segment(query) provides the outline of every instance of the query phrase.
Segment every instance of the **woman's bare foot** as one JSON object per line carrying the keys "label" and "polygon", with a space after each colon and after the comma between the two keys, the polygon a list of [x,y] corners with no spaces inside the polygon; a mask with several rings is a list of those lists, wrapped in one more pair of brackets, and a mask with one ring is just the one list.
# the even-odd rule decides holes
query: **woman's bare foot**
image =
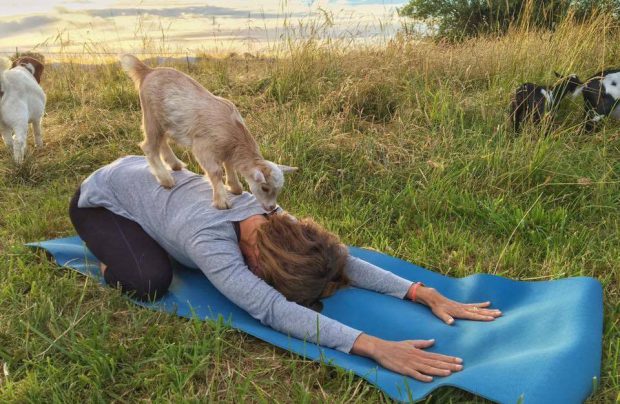
{"label": "woman's bare foot", "polygon": [[105,275],[105,270],[106,272],[107,266],[103,263],[101,261],[99,265],[102,275]]}

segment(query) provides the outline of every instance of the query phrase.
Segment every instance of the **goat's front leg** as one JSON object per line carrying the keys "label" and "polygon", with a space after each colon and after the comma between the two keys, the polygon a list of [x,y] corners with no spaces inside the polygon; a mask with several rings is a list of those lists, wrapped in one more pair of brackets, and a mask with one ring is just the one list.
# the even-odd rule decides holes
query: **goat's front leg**
{"label": "goat's front leg", "polygon": [[213,191],[213,206],[219,209],[229,209],[231,206],[229,202],[227,193],[222,180],[223,178],[223,173],[221,167],[217,163],[213,162],[203,165],[201,162],[201,165],[206,172],[212,185]]}
{"label": "goat's front leg", "polygon": [[40,148],[43,147],[42,132],[42,119],[35,119],[32,123],[35,141],[35,145]]}
{"label": "goat's front leg", "polygon": [[160,156],[159,142],[153,142],[146,139],[140,146],[144,152],[151,171],[161,185],[166,188],[171,188],[176,184],[172,176],[163,163]]}
{"label": "goat's front leg", "polygon": [[187,165],[177,158],[177,157],[167,141],[163,138],[160,149],[161,156],[165,162],[172,170],[177,171],[182,170]]}
{"label": "goat's front leg", "polygon": [[223,172],[220,164],[202,143],[195,140],[192,149],[194,155],[199,164],[207,175],[212,186],[213,190],[213,200],[212,205],[218,209],[229,209],[231,206],[229,202],[227,193],[223,183]]}
{"label": "goat's front leg", "polygon": [[243,192],[243,188],[240,182],[236,171],[233,167],[229,162],[224,162],[224,166],[226,174],[226,184],[229,190],[232,194],[239,195]]}
{"label": "goat's front leg", "polygon": [[586,132],[591,132],[595,129],[598,122],[602,120],[605,116],[597,113],[594,109],[590,109],[585,111],[585,121],[584,128]]}
{"label": "goat's front leg", "polygon": [[26,122],[24,125],[20,125],[15,128],[15,133],[13,141],[13,155],[14,161],[17,165],[21,165],[23,163],[26,151],[27,143],[27,139],[28,125]]}

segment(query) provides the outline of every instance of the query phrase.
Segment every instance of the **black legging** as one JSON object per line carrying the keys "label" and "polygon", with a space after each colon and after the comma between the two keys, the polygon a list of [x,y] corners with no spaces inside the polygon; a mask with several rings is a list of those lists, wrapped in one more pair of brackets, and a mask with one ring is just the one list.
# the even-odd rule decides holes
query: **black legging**
{"label": "black legging", "polygon": [[93,254],[107,266],[104,275],[105,280],[109,285],[120,287],[124,292],[142,300],[153,300],[164,295],[167,291],[172,279],[172,268],[168,255],[162,247],[144,231],[140,225],[130,220],[115,214],[104,208],[79,208],[77,204],[79,199],[80,189],[78,188],[70,203],[69,214],[72,222],[78,234]]}

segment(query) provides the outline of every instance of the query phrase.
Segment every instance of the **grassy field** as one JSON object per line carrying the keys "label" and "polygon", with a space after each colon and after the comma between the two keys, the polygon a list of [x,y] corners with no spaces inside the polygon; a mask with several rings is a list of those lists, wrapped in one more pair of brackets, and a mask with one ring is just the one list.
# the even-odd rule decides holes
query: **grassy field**
{"label": "grassy field", "polygon": [[[486,272],[519,279],[555,279],[571,276],[593,276],[605,286],[605,319],[602,377],[593,404],[618,400],[620,336],[620,135],[618,123],[609,121],[593,134],[580,134],[581,100],[566,101],[549,136],[533,128],[516,137],[507,129],[506,120],[511,91],[524,80],[551,84],[554,70],[586,77],[603,66],[618,66],[620,34],[601,30],[602,20],[579,26],[564,23],[554,34],[516,30],[501,38],[480,38],[456,45],[398,38],[382,46],[349,48],[341,42],[293,41],[279,58],[211,58],[192,65],[177,65],[215,93],[235,101],[267,158],[302,168],[288,182],[279,202],[297,216],[309,215],[341,236],[346,243],[373,248],[454,277]],[[158,401],[303,402],[390,401],[361,378],[304,360],[214,322],[188,321],[134,307],[115,290],[103,288],[67,270],[62,270],[23,246],[24,242],[74,235],[66,212],[70,195],[87,174],[124,154],[140,154],[140,110],[134,86],[115,64],[83,68],[78,61],[47,70],[43,85],[48,95],[44,150],[34,150],[22,168],[14,166],[6,149],[0,146],[0,359],[6,365],[8,376],[0,372],[0,402]],[[484,402],[472,395],[444,387],[426,400],[435,403]],[[178,152],[194,171],[198,168],[188,153]]]}

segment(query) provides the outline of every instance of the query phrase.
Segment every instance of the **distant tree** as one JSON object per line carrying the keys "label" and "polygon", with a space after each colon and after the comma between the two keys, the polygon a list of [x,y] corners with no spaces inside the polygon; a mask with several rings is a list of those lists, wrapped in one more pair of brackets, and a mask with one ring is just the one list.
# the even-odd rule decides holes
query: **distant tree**
{"label": "distant tree", "polygon": [[427,21],[440,37],[456,40],[474,36],[483,33],[504,33],[514,23],[527,23],[533,27],[552,29],[569,14],[579,21],[597,12],[609,13],[616,19],[620,17],[620,0],[409,0],[409,3],[399,10],[399,15]]}

